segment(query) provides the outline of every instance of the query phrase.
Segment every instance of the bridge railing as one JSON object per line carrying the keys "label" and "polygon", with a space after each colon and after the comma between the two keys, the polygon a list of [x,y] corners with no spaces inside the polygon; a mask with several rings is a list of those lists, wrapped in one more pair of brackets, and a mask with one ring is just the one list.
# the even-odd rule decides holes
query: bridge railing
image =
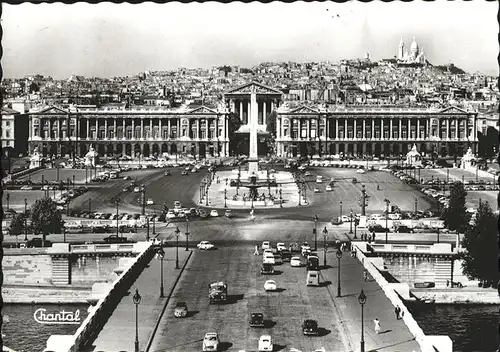
{"label": "bridge railing", "polygon": [[140,251],[136,247],[136,243],[127,243],[123,244],[100,244],[78,245],[71,245],[71,253],[92,252],[122,252],[120,251],[127,252],[136,252]]}
{"label": "bridge railing", "polygon": [[425,245],[413,245],[391,244],[370,244],[369,246],[376,252],[393,252],[416,253],[414,254],[424,253],[440,255],[447,254],[454,254],[451,249],[451,244],[442,243],[441,244]]}
{"label": "bridge railing", "polygon": [[354,248],[356,252],[356,256],[361,262],[371,276],[383,290],[387,298],[390,300],[394,307],[400,307],[402,312],[403,321],[420,346],[422,352],[452,352],[452,347],[451,339],[447,336],[426,336],[425,334],[413,317],[411,313],[404,304],[394,289],[394,284],[387,283],[387,281],[372,262],[371,258],[365,256],[362,249],[357,244],[353,243]]}
{"label": "bridge railing", "polygon": [[153,245],[149,242],[140,242],[140,246],[142,250],[138,256],[134,259],[129,268],[122,273],[113,283],[111,288],[107,295],[99,300],[96,305],[73,336],[71,337],[69,345],[63,349],[58,347],[56,351],[77,352],[95,339],[125,293],[154,255]]}

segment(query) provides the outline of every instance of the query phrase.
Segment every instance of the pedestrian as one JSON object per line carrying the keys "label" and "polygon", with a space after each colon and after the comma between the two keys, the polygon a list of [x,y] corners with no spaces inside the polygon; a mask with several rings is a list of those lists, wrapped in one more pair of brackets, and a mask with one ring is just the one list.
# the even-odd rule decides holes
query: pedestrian
{"label": "pedestrian", "polygon": [[378,319],[379,318],[375,318],[373,322],[374,322],[374,329],[377,335],[378,334],[379,334],[381,329],[380,322]]}
{"label": "pedestrian", "polygon": [[258,247],[258,245],[255,245],[254,255],[260,255]]}
{"label": "pedestrian", "polygon": [[374,243],[375,241],[375,232],[372,232],[372,239]]}
{"label": "pedestrian", "polygon": [[449,280],[447,280],[446,283],[446,287],[449,287]]}
{"label": "pedestrian", "polygon": [[366,269],[365,269],[363,273],[363,276],[365,283],[368,279],[368,273]]}
{"label": "pedestrian", "polygon": [[381,190],[380,189],[379,185],[377,185],[377,191]]}
{"label": "pedestrian", "polygon": [[397,306],[395,307],[395,311],[396,319],[399,320],[400,318],[400,314],[401,308],[400,310],[399,306]]}

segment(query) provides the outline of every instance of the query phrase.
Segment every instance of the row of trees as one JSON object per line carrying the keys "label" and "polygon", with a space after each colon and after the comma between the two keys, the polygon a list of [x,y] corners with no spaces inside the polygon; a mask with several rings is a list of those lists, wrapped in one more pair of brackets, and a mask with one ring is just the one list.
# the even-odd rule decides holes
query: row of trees
{"label": "row of trees", "polygon": [[443,210],[442,215],[446,227],[453,231],[464,234],[461,244],[467,250],[460,256],[464,261],[463,268],[463,272],[470,279],[475,279],[492,284],[497,283],[499,279],[498,262],[499,258],[498,253],[498,239],[497,218],[488,202],[480,200],[477,212],[472,219],[471,214],[467,212],[466,203],[466,198],[467,194],[462,183],[458,182],[450,185],[450,200],[449,207]]}
{"label": "row of trees", "polygon": [[24,233],[27,220],[31,222],[30,229],[35,235],[41,235],[44,243],[46,239],[46,236],[52,233],[61,233],[63,224],[62,219],[61,212],[57,210],[57,205],[49,196],[41,199],[36,200],[29,210],[28,214],[22,213],[15,213],[9,226],[8,231],[9,235],[18,236]]}

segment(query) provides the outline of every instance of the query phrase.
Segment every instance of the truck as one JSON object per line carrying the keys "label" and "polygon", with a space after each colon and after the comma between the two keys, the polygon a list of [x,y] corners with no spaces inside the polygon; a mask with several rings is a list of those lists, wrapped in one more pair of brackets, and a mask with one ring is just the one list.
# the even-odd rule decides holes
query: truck
{"label": "truck", "polygon": [[221,281],[222,282],[216,282],[209,284],[209,296],[210,304],[215,303],[227,302],[228,297],[227,296],[227,285],[226,283]]}

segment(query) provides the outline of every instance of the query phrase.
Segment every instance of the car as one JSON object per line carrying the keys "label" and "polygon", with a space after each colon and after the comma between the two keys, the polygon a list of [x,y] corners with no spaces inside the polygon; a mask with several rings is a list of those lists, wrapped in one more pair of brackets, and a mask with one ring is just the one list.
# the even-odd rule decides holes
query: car
{"label": "car", "polygon": [[271,247],[270,242],[268,241],[263,241],[261,248],[264,250],[266,249],[270,249]]}
{"label": "car", "polygon": [[175,201],[174,204],[174,209],[181,209],[182,207],[182,205],[180,201]]}
{"label": "car", "polygon": [[164,173],[164,176],[171,176],[171,172],[168,170],[167,169]]}
{"label": "car", "polygon": [[368,227],[368,231],[371,232],[378,232],[376,233],[386,232],[386,228],[379,224],[374,224],[376,225],[371,225]]}
{"label": "car", "polygon": [[112,235],[105,238],[104,237],[104,242],[107,243],[127,243],[128,241],[126,237],[121,237],[114,235]]}
{"label": "car", "polygon": [[314,188],[314,193],[320,193],[320,189],[318,188]]}
{"label": "car", "polygon": [[290,252],[298,252],[300,251],[300,247],[298,243],[296,242],[294,242],[290,244],[289,248]]}
{"label": "car", "polygon": [[188,171],[184,171],[186,170],[182,171],[182,173],[180,174],[184,175],[188,175]]}
{"label": "car", "polygon": [[151,199],[147,199],[146,204],[149,205],[154,205],[154,201]]}
{"label": "car", "polygon": [[23,186],[19,189],[24,190],[31,190],[34,188],[31,186],[26,185],[24,186]]}
{"label": "car", "polygon": [[151,238],[147,241],[150,242],[151,242],[153,246],[161,246],[162,243],[160,239],[156,238]]}
{"label": "car", "polygon": [[282,258],[280,254],[276,253],[277,254],[274,254],[275,265],[279,265],[283,264],[283,262]]}
{"label": "car", "polygon": [[291,267],[301,267],[302,265],[301,258],[297,256],[293,256],[290,260],[290,263]]}
{"label": "car", "polygon": [[261,274],[265,275],[274,274],[274,266],[272,264],[268,263],[263,263],[260,270]]}
{"label": "car", "polygon": [[328,192],[333,190],[332,186],[328,185],[327,185],[325,189],[325,191],[329,191]]}
{"label": "car", "polygon": [[125,176],[124,175],[123,180],[131,180],[131,177],[129,176]]}
{"label": "car", "polygon": [[230,210],[226,210],[224,215],[226,216],[224,217],[231,218],[232,216],[232,211]]}
{"label": "car", "polygon": [[42,242],[42,238],[32,238],[32,239],[27,241],[25,244],[27,248],[35,248],[46,247],[50,247],[52,246],[52,242],[47,240],[43,241]]}
{"label": "car", "polygon": [[219,215],[217,210],[213,209],[212,211],[211,209],[210,216],[213,217],[218,217]]}
{"label": "car", "polygon": [[276,244],[276,245],[278,252],[280,252],[287,249],[286,248],[286,247],[284,243],[279,242],[279,243]]}
{"label": "car", "polygon": [[203,340],[202,350],[205,351],[217,351],[219,346],[219,338],[217,333],[213,332],[210,332],[205,334],[205,336]]}
{"label": "car", "polygon": [[139,193],[140,192],[140,188],[139,187],[135,187],[133,191],[135,193]]}
{"label": "car", "polygon": [[211,243],[208,241],[202,241],[196,245],[198,249],[206,250],[210,250],[215,248],[215,246]]}
{"label": "car", "polygon": [[315,271],[319,270],[319,259],[317,256],[313,255],[309,255],[307,258],[307,268],[308,272],[310,270]]}
{"label": "car", "polygon": [[188,311],[187,304],[184,302],[177,302],[174,311],[174,316],[177,318],[182,317],[186,317],[188,313]]}
{"label": "car", "polygon": [[274,254],[270,253],[264,253],[263,256],[263,263],[268,263],[274,265],[275,263],[275,261]]}
{"label": "car", "polygon": [[266,280],[264,284],[264,290],[267,291],[276,291],[277,288],[276,283],[274,280]]}
{"label": "car", "polygon": [[319,330],[317,321],[312,319],[305,319],[302,324],[302,328],[303,334],[307,336],[314,335],[319,335]]}
{"label": "car", "polygon": [[249,327],[265,327],[265,323],[263,314],[261,313],[251,313],[249,325],[251,326]]}
{"label": "car", "polygon": [[286,262],[290,262],[291,258],[291,252],[287,249],[285,249],[280,252],[282,259],[283,262],[288,261]]}
{"label": "car", "polygon": [[166,218],[169,219],[174,219],[178,216],[176,214],[173,210],[169,210],[166,215]]}
{"label": "car", "polygon": [[258,351],[260,352],[273,351],[273,346],[272,342],[271,337],[270,335],[262,335],[259,340],[258,345]]}

